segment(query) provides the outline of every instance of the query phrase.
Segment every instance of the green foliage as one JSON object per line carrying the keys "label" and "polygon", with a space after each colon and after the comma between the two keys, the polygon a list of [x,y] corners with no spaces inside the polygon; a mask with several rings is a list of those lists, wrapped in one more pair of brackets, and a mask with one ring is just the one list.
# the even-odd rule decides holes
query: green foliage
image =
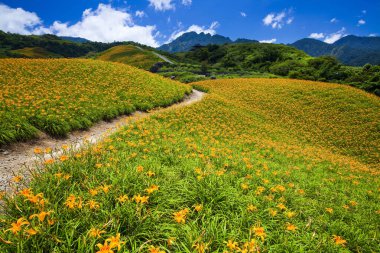
{"label": "green foliage", "polygon": [[32,125],[23,119],[23,118],[13,114],[13,113],[5,111],[0,111],[0,145],[8,143],[14,143],[12,142],[22,141],[34,138],[38,136],[38,130]]}
{"label": "green foliage", "polygon": [[239,72],[253,72],[270,73],[274,75],[299,79],[319,81],[343,83],[372,92],[380,87],[380,79],[378,66],[373,66],[369,64],[362,68],[351,68],[343,66],[334,57],[328,56],[317,57],[313,58],[298,50],[289,46],[268,44],[248,43],[250,44],[243,44],[210,45],[202,47],[198,46],[186,53],[178,55],[185,61],[189,61],[193,64],[208,64],[211,75],[222,76],[226,76],[221,73],[228,73],[227,75],[239,76]]}
{"label": "green foliage", "polygon": [[12,50],[16,50],[26,48],[32,48],[36,47],[41,48],[47,51],[57,55],[60,57],[64,57],[69,58],[85,56],[88,52],[98,52],[103,51],[116,45],[125,44],[121,42],[110,43],[90,42],[78,43],[64,40],[54,35],[43,35],[39,36],[33,35],[21,35],[17,34],[7,33],[0,31],[0,48],[2,48],[3,53],[0,52],[0,56],[1,55],[9,57],[23,57],[23,55],[12,52]]}

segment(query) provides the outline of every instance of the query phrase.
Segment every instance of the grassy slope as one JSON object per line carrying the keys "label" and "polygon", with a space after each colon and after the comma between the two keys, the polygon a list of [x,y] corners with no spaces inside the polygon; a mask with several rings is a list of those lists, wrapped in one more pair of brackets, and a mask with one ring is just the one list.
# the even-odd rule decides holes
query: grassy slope
{"label": "grassy slope", "polygon": [[[42,211],[53,211],[42,222],[33,217],[16,236],[9,232],[1,232],[0,237],[13,243],[0,245],[5,251],[16,252],[28,251],[95,252],[105,243],[107,239],[120,233],[124,249],[134,252],[147,252],[149,247],[157,246],[168,252],[238,252],[232,242],[227,249],[227,240],[233,240],[240,247],[262,252],[378,252],[380,215],[379,168],[375,166],[379,140],[378,133],[372,131],[373,124],[379,123],[379,100],[375,97],[348,87],[330,84],[274,79],[233,79],[196,83],[198,87],[210,90],[210,94],[201,102],[190,107],[168,111],[134,123],[104,142],[67,160],[50,165],[30,183],[32,194],[25,191],[8,200],[1,231],[9,228],[11,223],[22,217],[26,218]],[[357,136],[357,143],[346,150],[339,145],[347,143],[351,145]],[[36,235],[28,236],[27,230],[33,227],[38,231]],[[95,229],[104,230],[100,236],[91,236]],[[315,128],[325,132],[330,139],[316,133]],[[36,193],[43,193],[43,197],[37,197],[37,203],[33,203]],[[21,182],[14,186],[21,190],[26,186]],[[146,203],[140,196],[150,196]],[[117,252],[117,243],[111,247]]]}
{"label": "grassy slope", "polygon": [[13,50],[11,52],[19,54],[24,56],[28,58],[59,58],[63,57],[59,55],[48,51],[46,49],[38,47],[29,47],[21,49]]}
{"label": "grassy slope", "polygon": [[109,63],[100,61],[67,59],[59,60],[37,60],[15,59],[5,59],[0,61],[0,144],[29,139],[35,136],[37,132],[36,128],[55,136],[64,136],[72,130],[89,128],[93,123],[103,119],[108,120],[122,114],[127,114],[137,110],[147,110],[157,106],[166,106],[179,100],[184,96],[185,92],[189,92],[189,87],[132,67],[116,63]]}
{"label": "grassy slope", "polygon": [[[379,146],[380,130],[380,102],[378,98],[359,90],[339,84],[330,84],[319,82],[301,81],[286,79],[253,79],[248,82],[243,79],[236,79],[232,80],[221,80],[217,82],[205,82],[200,84],[227,100],[231,99],[231,103],[241,107],[246,112],[254,115],[268,128],[266,134],[273,136],[273,140],[296,145],[308,145],[318,148],[325,148],[340,154],[349,156],[369,164],[375,165],[380,162],[380,151]],[[239,86],[237,90],[234,85]]]}
{"label": "grassy slope", "polygon": [[109,49],[99,54],[96,59],[107,61],[118,62],[123,63],[144,69],[149,70],[151,66],[158,62],[163,62],[160,58],[148,51],[144,51],[134,46],[130,45],[119,45],[121,46],[116,46]]}

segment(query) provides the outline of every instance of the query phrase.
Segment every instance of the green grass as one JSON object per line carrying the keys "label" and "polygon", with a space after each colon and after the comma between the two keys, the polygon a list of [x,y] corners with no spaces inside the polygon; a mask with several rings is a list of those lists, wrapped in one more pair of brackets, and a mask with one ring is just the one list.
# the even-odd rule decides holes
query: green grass
{"label": "green grass", "polygon": [[[368,136],[350,150],[360,150],[363,146],[367,156],[373,158],[367,160],[334,146],[320,146],[325,141],[318,136],[310,140],[307,131],[299,130],[296,139],[293,135],[297,120],[304,121],[305,128],[316,128],[328,123],[331,127],[345,129],[347,136],[331,136],[333,140],[351,141],[349,136],[357,130],[336,118],[320,119],[319,126],[309,119],[319,116],[315,112],[328,105],[330,109],[343,112],[355,108],[356,125],[368,126],[370,121],[379,122],[377,111],[379,100],[375,97],[348,87],[329,84],[277,79],[233,79],[202,82],[194,84],[210,92],[202,102],[185,108],[169,110],[132,123],[108,139],[77,154],[66,153],[54,163],[40,169],[44,173],[36,174],[28,186],[22,181],[13,186],[18,190],[28,187],[34,192],[3,198],[6,204],[0,225],[0,237],[12,244],[0,244],[0,248],[5,252],[98,252],[97,243],[103,244],[107,239],[120,233],[123,243],[119,252],[149,252],[153,252],[152,245],[166,252],[240,252],[226,248],[228,240],[234,240],[242,250],[246,242],[255,242],[251,252],[370,252],[378,252],[380,240],[379,169],[373,161],[377,156],[373,153],[379,142],[377,133],[367,132]],[[7,230],[21,216],[31,223],[15,234]],[[282,107],[287,104],[307,107],[304,114],[297,114]],[[53,211],[42,222],[28,216],[42,211]],[[104,231],[99,237],[92,237],[89,232],[92,227]],[[149,196],[148,203],[136,203],[139,195]],[[39,204],[30,202],[37,193],[43,193],[43,198],[38,198]],[[327,95],[334,96],[335,100],[311,99]],[[69,205],[70,194],[76,197],[73,209]],[[89,200],[94,200],[100,206],[90,209]],[[146,190],[155,185],[160,188],[149,194]],[[184,219],[184,223],[175,222],[174,214]],[[26,231],[31,228],[39,232],[30,236]],[[279,95],[279,90],[285,94],[297,92],[296,96]],[[128,196],[128,201],[120,202],[120,196]],[[195,210],[195,205],[203,205],[202,210]],[[264,230],[265,236],[257,233],[259,228]],[[340,236],[344,241],[334,240],[334,236]],[[281,117],[287,119],[284,124]]]}

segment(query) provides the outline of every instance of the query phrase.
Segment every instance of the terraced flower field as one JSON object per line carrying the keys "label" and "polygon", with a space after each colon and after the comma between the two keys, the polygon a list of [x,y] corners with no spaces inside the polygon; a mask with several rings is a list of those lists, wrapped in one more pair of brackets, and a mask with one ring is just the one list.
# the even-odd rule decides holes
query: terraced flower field
{"label": "terraced flower field", "polygon": [[379,252],[380,230],[379,140],[378,126],[380,102],[376,97],[345,86],[321,83],[278,79],[230,79],[201,82],[193,85],[210,92],[202,102],[185,108],[170,110],[133,123],[102,143],[75,154],[67,152],[55,161],[48,160],[28,185],[22,177],[14,177],[15,197],[3,197],[5,206],[0,225],[1,250],[7,252],[212,252]]}
{"label": "terraced flower field", "polygon": [[32,138],[37,135],[38,129],[53,136],[65,136],[68,132],[79,129],[87,129],[95,122],[102,120],[109,120],[119,115],[128,114],[136,110],[148,110],[158,106],[167,106],[182,99],[185,94],[190,92],[190,88],[179,83],[156,76],[126,65],[89,60],[58,59],[50,60],[0,59],[0,145],[13,142]]}

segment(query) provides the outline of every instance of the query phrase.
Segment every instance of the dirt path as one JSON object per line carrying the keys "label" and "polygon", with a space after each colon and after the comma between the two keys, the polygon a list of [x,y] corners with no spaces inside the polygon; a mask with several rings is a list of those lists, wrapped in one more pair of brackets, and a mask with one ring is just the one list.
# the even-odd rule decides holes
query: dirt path
{"label": "dirt path", "polygon": [[165,61],[166,62],[170,63],[171,64],[175,64],[173,62],[166,57],[158,53],[154,52],[151,52],[154,54],[158,57]]}
{"label": "dirt path", "polygon": [[[152,51],[150,52],[152,53],[166,62],[171,63],[169,64],[174,64],[174,62],[173,62],[166,57],[156,52]],[[134,46],[137,48],[141,50],[141,51],[145,51],[144,49],[138,46]]]}
{"label": "dirt path", "polygon": [[34,154],[35,147],[44,150],[47,148],[51,148],[53,152],[44,156],[45,159],[49,159],[53,157],[57,157],[61,155],[63,151],[62,145],[67,145],[72,150],[77,150],[89,143],[95,143],[104,138],[110,135],[122,127],[141,118],[146,117],[154,113],[160,112],[166,110],[186,106],[201,100],[205,94],[205,93],[195,90],[193,90],[189,96],[185,97],[183,101],[166,108],[158,109],[148,113],[139,111],[127,116],[121,116],[115,119],[111,122],[105,122],[103,121],[96,124],[87,131],[78,131],[72,132],[66,139],[55,139],[42,133],[41,138],[31,141],[14,144],[0,150],[0,191],[7,190],[9,183],[15,175],[23,174],[27,174],[30,169],[40,161]]}

